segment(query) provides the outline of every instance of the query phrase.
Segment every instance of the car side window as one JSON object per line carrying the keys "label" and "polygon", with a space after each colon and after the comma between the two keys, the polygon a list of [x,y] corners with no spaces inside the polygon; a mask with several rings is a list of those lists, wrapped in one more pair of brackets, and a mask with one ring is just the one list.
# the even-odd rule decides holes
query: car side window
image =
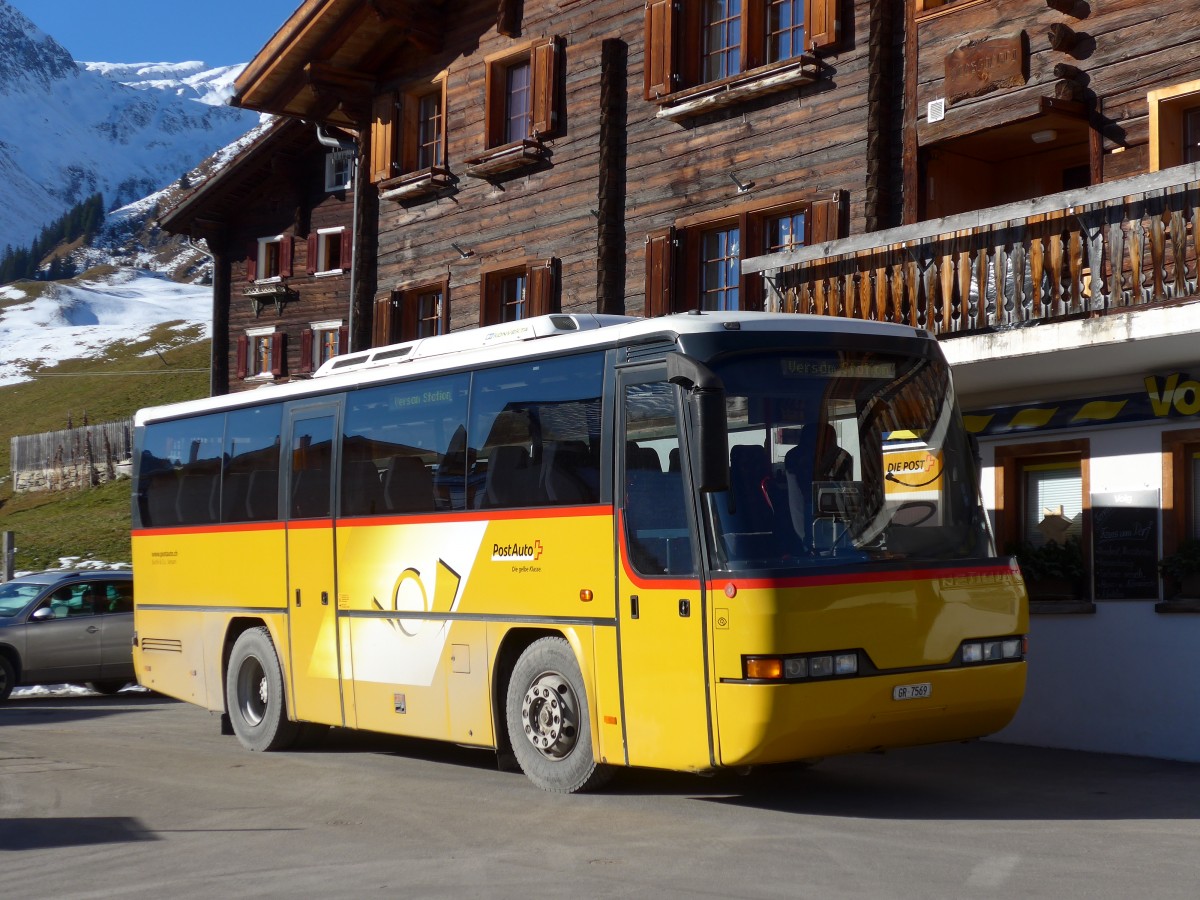
{"label": "car side window", "polygon": [[107,583],[104,587],[104,595],[105,599],[101,613],[131,613],[133,609],[133,583],[121,581]]}
{"label": "car side window", "polygon": [[102,586],[91,583],[80,583],[56,589],[41,606],[50,608],[54,613],[54,618],[73,618],[98,614],[103,603],[104,594]]}

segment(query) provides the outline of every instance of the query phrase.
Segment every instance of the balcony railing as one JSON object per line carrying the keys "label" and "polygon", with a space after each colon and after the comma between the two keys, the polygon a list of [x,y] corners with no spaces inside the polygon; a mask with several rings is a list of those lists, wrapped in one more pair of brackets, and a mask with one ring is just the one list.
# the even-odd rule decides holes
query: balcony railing
{"label": "balcony railing", "polygon": [[761,272],[768,284],[768,307],[780,311],[839,316],[910,324],[944,336],[1104,314],[1199,297],[1197,266],[1200,250],[1200,163],[1196,163],[1096,186],[743,260],[743,273]]}

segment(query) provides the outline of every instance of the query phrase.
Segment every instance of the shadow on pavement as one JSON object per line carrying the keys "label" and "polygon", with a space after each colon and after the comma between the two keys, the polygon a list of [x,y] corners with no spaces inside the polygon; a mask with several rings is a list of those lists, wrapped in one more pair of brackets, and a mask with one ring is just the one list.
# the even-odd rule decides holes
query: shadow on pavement
{"label": "shadow on pavement", "polygon": [[0,727],[27,724],[40,724],[86,720],[133,712],[148,712],[167,705],[176,705],[181,702],[150,691],[127,690],[114,695],[85,694],[55,695],[39,694],[13,695],[0,706]]}
{"label": "shadow on pavement", "polygon": [[111,844],[120,844],[138,841],[153,841],[159,839],[136,819],[125,817],[94,817],[90,818],[6,818],[0,821],[0,851],[15,851]]}

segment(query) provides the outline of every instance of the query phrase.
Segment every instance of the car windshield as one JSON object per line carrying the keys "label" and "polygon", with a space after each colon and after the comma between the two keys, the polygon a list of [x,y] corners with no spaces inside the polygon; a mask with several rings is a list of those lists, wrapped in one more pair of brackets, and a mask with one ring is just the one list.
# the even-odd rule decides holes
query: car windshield
{"label": "car windshield", "polygon": [[960,559],[993,555],[991,536],[978,492],[975,461],[955,403],[946,366],[941,359],[840,350],[743,356],[714,366],[726,384],[729,427],[730,489],[707,495],[710,547],[718,569],[735,570],[796,567],[870,560]]}
{"label": "car windshield", "polygon": [[18,614],[43,591],[46,585],[42,583],[22,582],[7,582],[0,585],[0,618],[9,618]]}

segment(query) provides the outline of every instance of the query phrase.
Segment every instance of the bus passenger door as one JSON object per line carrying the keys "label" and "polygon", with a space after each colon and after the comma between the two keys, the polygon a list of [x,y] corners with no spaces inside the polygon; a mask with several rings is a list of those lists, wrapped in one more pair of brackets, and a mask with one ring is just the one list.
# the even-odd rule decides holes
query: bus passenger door
{"label": "bus passenger door", "polygon": [[292,406],[288,413],[288,440],[287,527],[291,697],[295,716],[301,720],[337,725],[344,724],[340,679],[334,532],[333,527],[333,490],[337,468],[336,439],[338,423],[337,406],[329,403]]}
{"label": "bus passenger door", "polygon": [[616,447],[620,512],[618,519],[618,616],[623,722],[628,765],[698,770],[713,764],[705,630],[705,605],[695,515],[681,438],[679,390],[666,381],[665,366],[624,373],[620,379],[622,427]]}

